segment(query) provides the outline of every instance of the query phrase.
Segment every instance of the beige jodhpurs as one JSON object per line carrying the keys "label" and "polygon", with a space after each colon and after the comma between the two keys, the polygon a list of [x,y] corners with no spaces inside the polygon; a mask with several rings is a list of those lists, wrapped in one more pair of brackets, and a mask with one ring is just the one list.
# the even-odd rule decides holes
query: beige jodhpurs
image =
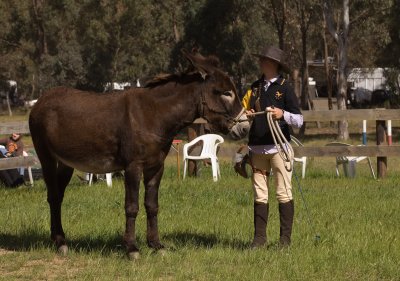
{"label": "beige jodhpurs", "polygon": [[292,189],[291,180],[292,172],[288,172],[285,167],[283,159],[279,155],[278,153],[270,154],[260,154],[250,153],[251,160],[250,160],[253,170],[252,181],[254,193],[254,201],[257,203],[268,203],[268,190],[270,185],[269,182],[271,168],[272,168],[272,172],[275,179],[276,196],[279,203],[287,203],[293,199],[292,193]]}

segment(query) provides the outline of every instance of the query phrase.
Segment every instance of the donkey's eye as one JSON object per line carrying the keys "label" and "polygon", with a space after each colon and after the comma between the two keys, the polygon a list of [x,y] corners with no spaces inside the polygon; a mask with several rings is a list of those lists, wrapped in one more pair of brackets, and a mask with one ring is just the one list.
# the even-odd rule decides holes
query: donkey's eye
{"label": "donkey's eye", "polygon": [[233,92],[231,91],[224,91],[222,94],[225,96],[230,96],[228,97],[232,96]]}

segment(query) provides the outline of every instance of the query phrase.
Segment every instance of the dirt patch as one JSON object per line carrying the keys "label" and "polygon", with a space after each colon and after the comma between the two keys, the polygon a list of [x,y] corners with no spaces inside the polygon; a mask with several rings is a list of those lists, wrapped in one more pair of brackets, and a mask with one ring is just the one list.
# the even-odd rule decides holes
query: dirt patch
{"label": "dirt patch", "polygon": [[9,254],[14,253],[14,251],[12,251],[0,248],[0,256],[1,256]]}
{"label": "dirt patch", "polygon": [[76,266],[68,262],[68,259],[56,256],[52,259],[40,259],[30,260],[24,263],[21,267],[16,270],[8,272],[2,272],[3,277],[7,276],[11,278],[31,279],[33,278],[36,280],[55,280],[61,277],[65,277],[68,279],[73,279],[77,274],[81,268],[80,266]]}

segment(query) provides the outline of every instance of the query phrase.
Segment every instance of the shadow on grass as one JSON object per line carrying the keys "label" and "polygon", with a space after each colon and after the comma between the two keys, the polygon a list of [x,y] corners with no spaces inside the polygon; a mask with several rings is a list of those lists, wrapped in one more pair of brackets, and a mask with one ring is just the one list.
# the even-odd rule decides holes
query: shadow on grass
{"label": "shadow on grass", "polygon": [[227,239],[219,237],[214,234],[197,233],[187,232],[175,232],[164,235],[163,237],[166,241],[174,244],[176,249],[186,247],[203,248],[226,247],[224,248],[238,249],[242,250],[248,248],[248,244],[240,240],[234,239]]}
{"label": "shadow on grass", "polygon": [[[54,243],[50,240],[50,233],[45,233],[32,230],[25,230],[23,233],[15,234],[0,232],[0,248],[11,251],[29,251],[33,249],[37,249],[44,248],[56,250]],[[122,246],[122,235],[115,234],[111,236],[110,235],[102,237],[91,237],[85,236],[74,239],[69,239],[66,237],[68,247],[75,252],[82,252],[87,253],[94,252],[98,252],[103,255],[107,256],[113,252],[121,250]]]}
{"label": "shadow on grass", "polygon": [[[243,250],[247,248],[248,244],[240,240],[234,239],[227,239],[218,237],[214,234],[202,234],[186,232],[173,232],[163,236],[161,243],[166,242],[167,249],[175,251],[185,247],[202,248],[209,248],[219,247]],[[97,236],[96,237],[86,236],[70,239],[66,237],[68,247],[75,252],[86,253],[99,253],[104,256],[108,256],[116,252],[124,252],[125,250],[122,239],[122,235],[118,234],[113,235]],[[25,230],[19,234],[13,234],[0,232],[0,248],[11,251],[28,251],[42,248],[56,250],[53,242],[51,241],[49,233],[40,232],[36,230]],[[137,242],[139,248],[143,249],[147,248],[147,243],[138,237]]]}

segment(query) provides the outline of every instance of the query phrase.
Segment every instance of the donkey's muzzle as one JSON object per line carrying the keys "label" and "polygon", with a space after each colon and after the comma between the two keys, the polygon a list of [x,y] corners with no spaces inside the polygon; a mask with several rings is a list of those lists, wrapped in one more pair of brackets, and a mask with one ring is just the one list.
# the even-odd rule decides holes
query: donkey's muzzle
{"label": "donkey's muzzle", "polygon": [[250,130],[251,125],[246,115],[243,115],[239,117],[239,121],[238,119],[231,128],[229,134],[230,137],[235,140],[239,140],[246,137],[248,134]]}

